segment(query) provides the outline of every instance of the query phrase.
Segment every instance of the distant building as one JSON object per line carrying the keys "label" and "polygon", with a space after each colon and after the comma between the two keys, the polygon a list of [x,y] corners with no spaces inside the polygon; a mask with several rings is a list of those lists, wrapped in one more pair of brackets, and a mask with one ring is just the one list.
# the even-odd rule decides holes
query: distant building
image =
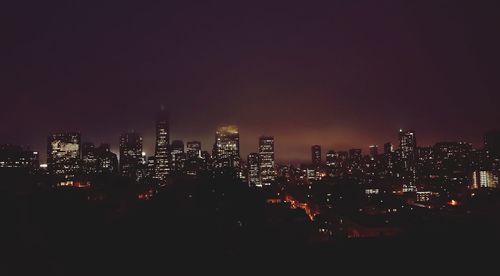
{"label": "distant building", "polygon": [[180,172],[183,170],[184,166],[185,159],[186,159],[184,151],[184,142],[181,140],[174,140],[171,145],[170,150],[171,148],[172,164],[172,170],[176,172]]}
{"label": "distant building", "polygon": [[124,176],[130,177],[136,179],[138,176],[138,171],[141,164],[142,159],[143,145],[143,140],[141,135],[137,133],[133,132],[121,135],[120,140],[120,174]]}
{"label": "distant building", "polygon": [[82,166],[83,172],[87,175],[93,175],[97,174],[98,170],[97,165],[98,167],[98,162],[96,149],[94,144],[92,143],[87,142],[82,144]]}
{"label": "distant building", "polygon": [[81,137],[80,133],[56,133],[48,136],[47,145],[47,161],[48,169],[51,174],[63,177],[67,179],[74,178],[80,168],[81,146]]}
{"label": "distant building", "polygon": [[400,144],[399,149],[399,155],[403,170],[403,176],[406,181],[403,185],[403,192],[415,192],[416,190],[415,180],[416,176],[416,168],[415,164],[416,150],[417,146],[415,132],[411,130],[403,131],[405,130],[400,129],[399,134],[399,140]]}
{"label": "distant building", "polygon": [[274,137],[270,136],[261,136],[259,139],[259,151],[260,173],[260,178],[262,185],[270,185],[275,180],[276,176],[275,164],[274,155]]}
{"label": "distant building", "polygon": [[331,150],[326,153],[326,166],[330,168],[335,167],[338,161],[338,155],[335,151]]}
{"label": "distant building", "polygon": [[472,189],[485,188],[497,188],[499,180],[498,181],[498,176],[496,176],[493,172],[489,171],[474,171],[472,177],[472,182],[473,180],[471,187]]}
{"label": "distant building", "polygon": [[262,187],[262,184],[260,178],[260,158],[258,153],[251,153],[248,155],[247,162],[248,177],[247,175],[248,183],[249,187]]}
{"label": "distant building", "polygon": [[169,146],[170,140],[170,136],[169,117],[163,106],[162,106],[160,111],[157,115],[156,122],[156,133],[155,152],[154,159],[156,163],[155,166],[155,177],[159,179],[164,180],[171,170],[171,156]]}
{"label": "distant building", "polygon": [[186,150],[187,152],[187,158],[190,159],[197,158],[201,158],[201,142],[197,141],[191,141],[187,142]]}
{"label": "distant building", "polygon": [[97,170],[99,174],[117,174],[119,169],[117,156],[115,153],[111,152],[109,144],[102,144],[96,149],[97,155]]}
{"label": "distant building", "polygon": [[385,143],[384,146],[384,154],[390,154],[394,152],[394,148],[392,143],[388,142],[389,143]]}
{"label": "distant building", "polygon": [[362,157],[362,150],[360,149],[350,149],[349,152],[349,159],[355,161],[361,161]]}
{"label": "distant building", "polygon": [[196,141],[189,141],[191,142],[187,142],[186,151],[185,171],[187,175],[195,176],[206,168],[205,161],[202,156],[201,143],[202,142]]}
{"label": "distant building", "polygon": [[488,158],[495,159],[500,159],[500,131],[489,131],[491,132],[487,132],[484,136],[484,145],[487,155]]}
{"label": "distant building", "polygon": [[321,151],[321,146],[319,145],[313,145],[311,148],[311,152],[312,162],[313,166],[321,166],[322,162]]}
{"label": "distant building", "polygon": [[370,155],[371,157],[375,157],[378,156],[378,145],[371,145],[369,148]]}
{"label": "distant building", "polygon": [[22,147],[8,144],[3,144],[5,145],[0,145],[0,169],[12,169],[26,171],[32,171],[36,170],[39,166],[39,156],[38,152],[27,149],[23,149]]}
{"label": "distant building", "polygon": [[240,151],[239,132],[237,126],[231,125],[223,126],[218,128],[216,132],[214,148],[215,168],[238,168],[240,164]]}

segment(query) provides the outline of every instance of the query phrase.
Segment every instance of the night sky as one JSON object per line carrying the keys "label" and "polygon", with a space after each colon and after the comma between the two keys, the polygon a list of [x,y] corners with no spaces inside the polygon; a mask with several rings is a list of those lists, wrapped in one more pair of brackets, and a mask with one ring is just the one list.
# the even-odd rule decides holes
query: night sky
{"label": "night sky", "polygon": [[145,135],[145,151],[152,155],[154,140],[154,116],[162,102],[171,114],[172,139],[201,140],[206,151],[212,148],[216,126],[227,123],[240,126],[242,156],[257,150],[258,135],[275,135],[277,160],[309,160],[311,144],[321,144],[324,151],[362,147],[366,154],[369,144],[397,143],[398,128],[415,129],[419,145],[429,145],[442,140],[466,140],[480,147],[484,131],[500,127],[500,16],[499,1],[353,1],[110,1],[37,1],[3,3],[0,10],[1,39],[0,86],[1,99],[0,118],[0,143],[30,144],[33,149],[46,152],[46,135],[54,131],[81,131],[84,141],[111,143],[116,152],[120,133],[133,129]]}

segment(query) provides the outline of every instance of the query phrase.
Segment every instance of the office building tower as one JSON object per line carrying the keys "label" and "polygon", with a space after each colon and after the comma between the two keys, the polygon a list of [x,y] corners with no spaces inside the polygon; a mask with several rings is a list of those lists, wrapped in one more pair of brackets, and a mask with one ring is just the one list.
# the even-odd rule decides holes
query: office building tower
{"label": "office building tower", "polygon": [[362,157],[362,150],[360,149],[350,149],[349,152],[349,159],[352,160],[357,161],[361,161]]}
{"label": "office building tower", "polygon": [[399,155],[403,170],[403,176],[407,181],[407,183],[403,184],[403,192],[412,192],[416,191],[415,181],[416,173],[415,163],[416,151],[417,146],[415,132],[410,130],[406,131],[400,129],[399,134],[399,140],[400,144],[399,149]]}
{"label": "office building tower", "polygon": [[214,148],[215,168],[235,168],[239,167],[240,159],[240,153],[239,132],[237,126],[230,125],[228,126],[222,126],[217,129],[216,134]]}
{"label": "office building tower", "polygon": [[321,156],[321,146],[319,145],[313,145],[311,148],[312,164],[317,167],[320,166],[322,161]]}
{"label": "office building tower", "polygon": [[82,167],[84,174],[89,175],[95,175],[97,172],[98,161],[97,158],[97,154],[95,146],[93,143],[92,143],[87,142],[82,144]]}
{"label": "office building tower", "polygon": [[482,188],[497,188],[498,186],[498,182],[499,180],[497,175],[490,171],[474,171],[472,177],[472,183],[471,188],[475,189]]}
{"label": "office building tower", "polygon": [[170,140],[170,136],[169,117],[163,106],[162,106],[160,111],[157,115],[156,122],[156,135],[155,152],[154,159],[156,163],[155,166],[155,177],[163,181],[170,172],[171,168],[171,155],[169,146]]}
{"label": "office building tower", "polygon": [[274,154],[274,137],[270,136],[261,136],[259,139],[259,151],[260,173],[260,178],[262,185],[270,185],[275,180],[276,176]]}
{"label": "office building tower", "polygon": [[178,172],[182,171],[182,170],[184,166],[185,159],[184,148],[184,142],[180,140],[174,140],[171,145],[170,149],[172,158],[172,166],[171,166],[173,171]]}
{"label": "office building tower", "polygon": [[108,144],[102,144],[96,149],[97,155],[97,170],[99,174],[117,174],[119,169],[117,155],[110,150],[110,145]]}
{"label": "office building tower", "polygon": [[138,171],[142,160],[143,144],[143,140],[140,134],[133,132],[130,133],[122,134],[120,138],[120,173],[121,175],[136,179],[138,176]]}
{"label": "office building tower", "polygon": [[80,133],[56,133],[48,136],[47,151],[47,161],[48,169],[51,174],[63,177],[66,179],[73,179],[78,172],[80,168],[81,144],[81,137]]}
{"label": "office building tower", "polygon": [[248,185],[251,187],[262,187],[261,181],[260,178],[260,165],[259,158],[260,155],[256,153],[250,153],[247,158],[248,174],[247,178],[248,180]]}
{"label": "office building tower", "polygon": [[190,141],[186,143],[187,159],[201,158],[201,142],[197,141]]}
{"label": "office building tower", "polygon": [[334,152],[336,151],[331,150],[326,153],[326,166],[331,167],[335,167],[338,159],[338,154]]}
{"label": "office building tower", "polygon": [[384,154],[392,154],[394,152],[394,148],[392,143],[388,142],[384,144]]}
{"label": "office building tower", "polygon": [[488,158],[493,159],[500,159],[500,131],[490,131],[484,135],[484,147]]}
{"label": "office building tower", "polygon": [[371,145],[369,148],[370,156],[373,157],[373,158],[378,156],[378,145]]}

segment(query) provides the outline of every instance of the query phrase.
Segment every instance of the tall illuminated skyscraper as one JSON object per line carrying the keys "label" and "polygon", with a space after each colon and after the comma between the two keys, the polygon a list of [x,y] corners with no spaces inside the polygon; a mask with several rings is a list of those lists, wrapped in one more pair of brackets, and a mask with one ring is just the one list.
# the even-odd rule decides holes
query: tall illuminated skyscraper
{"label": "tall illuminated skyscraper", "polygon": [[262,184],[260,180],[260,169],[259,154],[257,153],[250,153],[247,158],[248,174],[247,178],[248,180],[248,185],[251,187],[262,187]]}
{"label": "tall illuminated skyscraper", "polygon": [[260,178],[262,185],[270,185],[275,180],[276,176],[274,154],[274,137],[270,136],[261,136],[259,139],[259,150],[260,172]]}
{"label": "tall illuminated skyscraper", "polygon": [[172,158],[171,167],[173,172],[174,171],[179,172],[183,169],[185,160],[184,146],[184,142],[181,140],[174,140],[171,145],[170,150]]}
{"label": "tall illuminated skyscraper", "polygon": [[49,172],[55,175],[62,176],[67,179],[73,178],[80,168],[81,144],[81,137],[80,133],[54,133],[56,134],[49,135],[47,147],[47,160]]}
{"label": "tall illuminated skyscraper", "polygon": [[169,117],[163,106],[161,106],[161,111],[157,114],[156,123],[156,133],[155,154],[154,158],[155,162],[155,177],[162,180],[170,173],[171,167],[171,155],[169,147],[170,139]]}
{"label": "tall illuminated skyscraper", "polygon": [[417,148],[415,132],[411,130],[403,131],[405,130],[400,129],[399,134],[399,140],[400,144],[399,149],[400,160],[404,169],[404,173],[409,183],[403,185],[403,192],[411,192],[416,191],[415,181],[416,173],[415,168],[415,164],[416,148]]}
{"label": "tall illuminated skyscraper", "polygon": [[143,144],[143,140],[140,134],[132,132],[130,133],[126,133],[121,135],[120,140],[120,173],[124,176],[130,177],[135,179],[142,159]]}
{"label": "tall illuminated skyscraper", "polygon": [[322,159],[321,158],[321,146],[319,145],[313,145],[311,148],[312,164],[315,166],[320,166],[321,164]]}
{"label": "tall illuminated skyscraper", "polygon": [[239,132],[237,126],[233,125],[229,125],[227,126],[223,126],[218,128],[216,132],[215,142],[214,146],[215,164],[217,168],[235,168],[239,167],[240,161],[240,153]]}

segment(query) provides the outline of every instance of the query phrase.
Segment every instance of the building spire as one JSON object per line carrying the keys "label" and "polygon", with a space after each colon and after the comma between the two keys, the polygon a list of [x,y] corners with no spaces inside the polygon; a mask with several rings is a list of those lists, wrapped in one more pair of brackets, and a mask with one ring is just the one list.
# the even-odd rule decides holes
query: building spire
{"label": "building spire", "polygon": [[164,104],[161,104],[160,107],[160,111],[163,111],[161,112],[165,111],[165,107]]}

